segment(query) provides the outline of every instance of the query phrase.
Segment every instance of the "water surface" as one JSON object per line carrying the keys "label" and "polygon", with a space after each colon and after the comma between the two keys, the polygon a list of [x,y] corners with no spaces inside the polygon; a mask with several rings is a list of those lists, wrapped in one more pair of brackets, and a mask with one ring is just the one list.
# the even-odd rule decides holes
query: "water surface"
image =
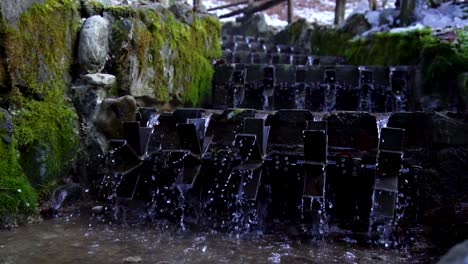
{"label": "water surface", "polygon": [[87,217],[77,216],[68,216],[36,224],[32,224],[8,231],[0,231],[0,263],[30,264],[35,263],[123,263],[132,260],[142,263],[414,263],[415,259],[404,250],[388,250],[380,248],[364,247],[348,243],[291,239],[288,235],[279,233],[271,234],[252,234],[236,235],[213,231],[182,231],[175,226],[164,225],[131,227],[102,225],[90,225],[90,221]]}

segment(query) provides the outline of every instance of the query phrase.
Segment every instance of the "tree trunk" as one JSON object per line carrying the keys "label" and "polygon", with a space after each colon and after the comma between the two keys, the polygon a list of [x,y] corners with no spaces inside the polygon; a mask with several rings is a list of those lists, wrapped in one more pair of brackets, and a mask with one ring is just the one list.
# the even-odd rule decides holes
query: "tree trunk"
{"label": "tree trunk", "polygon": [[288,0],[288,24],[291,24],[293,21],[294,13],[293,0]]}
{"label": "tree trunk", "polygon": [[335,13],[335,22],[334,20],[335,25],[338,25],[342,23],[344,19],[345,11],[346,0],[336,0]]}
{"label": "tree trunk", "polygon": [[401,26],[407,26],[413,21],[414,17],[414,13],[416,4],[416,0],[403,0],[401,1],[400,20]]}

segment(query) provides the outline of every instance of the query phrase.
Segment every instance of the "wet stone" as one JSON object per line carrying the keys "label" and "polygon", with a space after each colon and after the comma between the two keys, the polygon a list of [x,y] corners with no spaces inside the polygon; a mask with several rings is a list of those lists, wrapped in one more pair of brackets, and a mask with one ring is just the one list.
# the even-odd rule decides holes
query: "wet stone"
{"label": "wet stone", "polygon": [[114,75],[98,73],[93,73],[95,74],[87,74],[82,77],[82,78],[87,84],[100,87],[104,87],[108,88],[114,86],[116,83],[116,78]]}
{"label": "wet stone", "polygon": [[4,109],[0,108],[0,136],[3,141],[8,144],[11,143],[13,135],[14,127],[11,118],[10,114]]}

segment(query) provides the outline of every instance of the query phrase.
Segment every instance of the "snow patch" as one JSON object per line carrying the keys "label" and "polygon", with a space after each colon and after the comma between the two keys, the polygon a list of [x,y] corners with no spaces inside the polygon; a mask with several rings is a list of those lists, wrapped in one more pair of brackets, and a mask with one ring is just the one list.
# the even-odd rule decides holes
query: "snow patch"
{"label": "snow patch", "polygon": [[276,14],[271,15],[271,16],[267,14],[264,14],[266,22],[268,25],[276,27],[283,27],[287,26],[288,22],[280,19],[279,20],[279,16]]}

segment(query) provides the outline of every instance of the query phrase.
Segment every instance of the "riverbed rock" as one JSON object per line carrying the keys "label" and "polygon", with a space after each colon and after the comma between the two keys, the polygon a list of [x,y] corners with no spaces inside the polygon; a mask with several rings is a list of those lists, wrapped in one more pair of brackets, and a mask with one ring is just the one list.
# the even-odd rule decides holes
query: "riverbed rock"
{"label": "riverbed rock", "polygon": [[104,99],[100,105],[94,121],[97,129],[109,138],[119,138],[121,135],[121,125],[123,121],[134,121],[136,117],[137,109],[137,104],[135,99],[131,96],[124,96],[119,98],[110,98]]}
{"label": "riverbed rock", "polygon": [[78,51],[78,57],[81,68],[85,73],[93,73],[100,72],[104,67],[108,55],[109,47],[109,21],[101,16],[92,16],[86,20],[81,31],[80,35]]}
{"label": "riverbed rock", "polygon": [[443,256],[441,258],[437,263],[438,264],[468,264],[468,239],[463,242],[458,244],[453,247]]}
{"label": "riverbed rock", "polygon": [[62,207],[71,205],[75,203],[81,199],[82,191],[82,189],[80,185],[76,183],[71,182],[57,188],[54,192],[53,196],[51,197],[50,206],[53,210],[57,211],[62,208]]}
{"label": "riverbed rock", "polygon": [[4,143],[10,144],[12,140],[14,128],[11,118],[10,114],[4,109],[0,108],[0,135],[1,141],[2,139]]}

